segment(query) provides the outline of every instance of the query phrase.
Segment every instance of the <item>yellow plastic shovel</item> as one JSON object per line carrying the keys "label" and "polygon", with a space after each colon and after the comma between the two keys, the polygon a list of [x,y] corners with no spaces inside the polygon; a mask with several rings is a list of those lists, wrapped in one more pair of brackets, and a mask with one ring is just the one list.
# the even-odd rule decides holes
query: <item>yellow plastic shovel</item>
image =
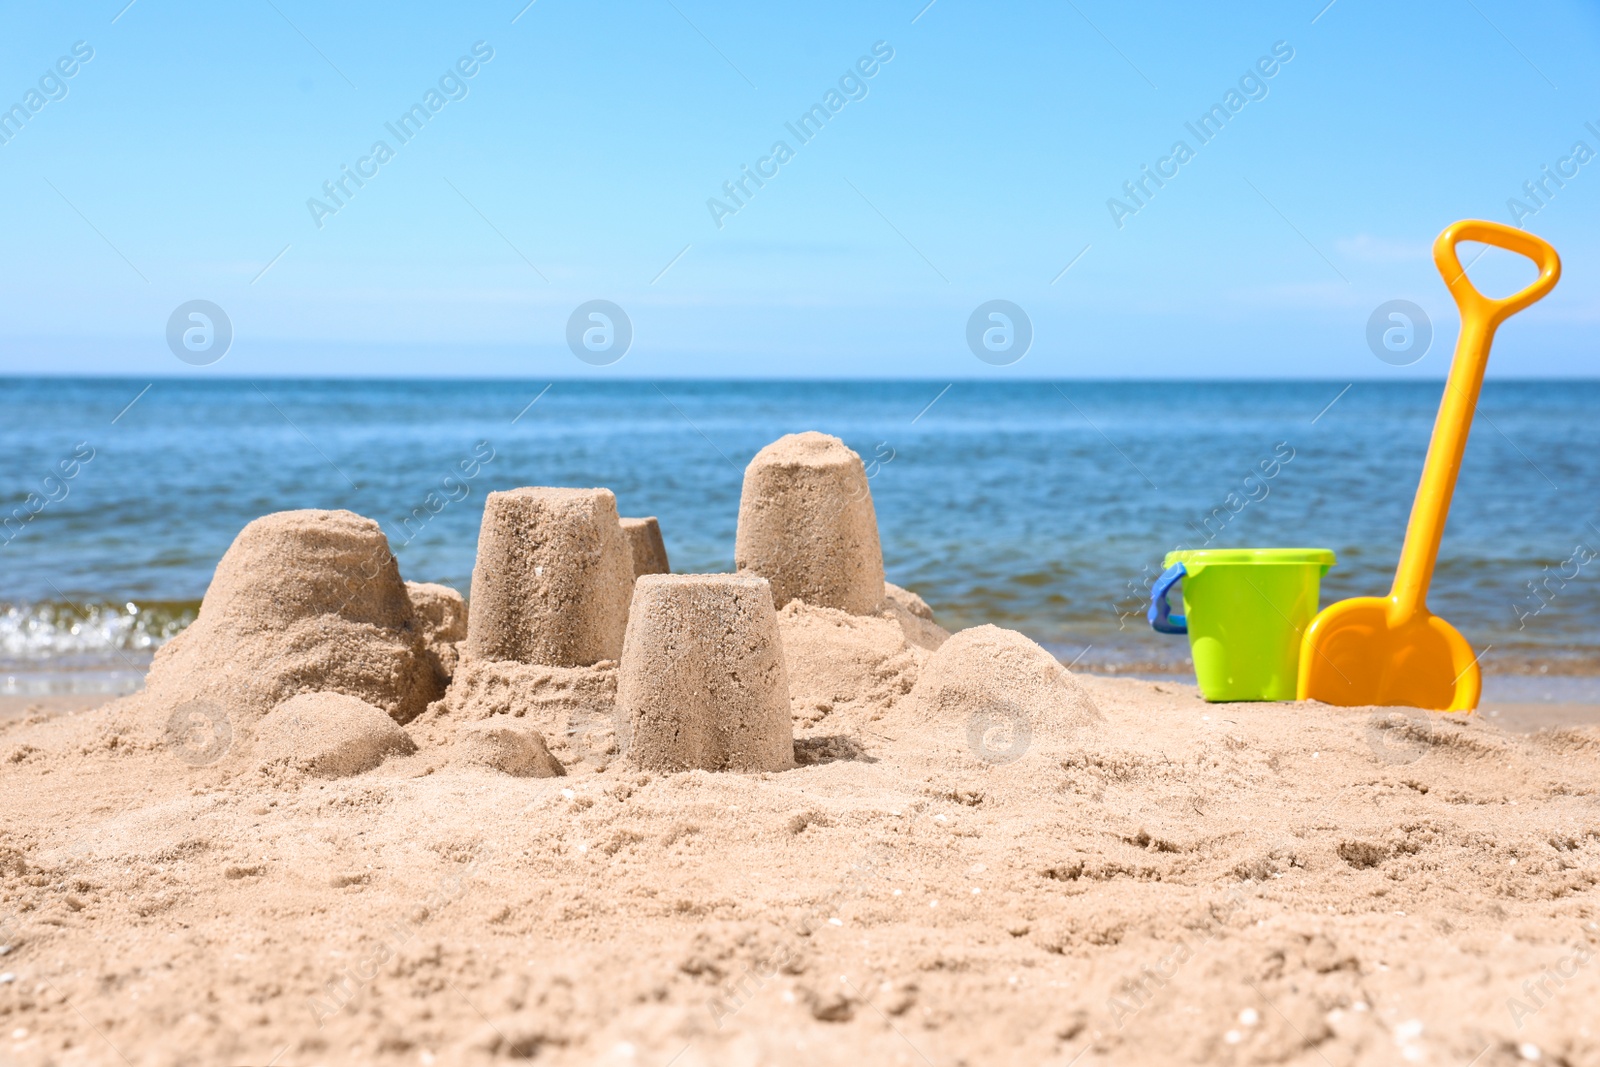
{"label": "yellow plastic shovel", "polygon": [[[1478,704],[1482,677],[1473,649],[1453,626],[1429,612],[1425,602],[1495,331],[1501,322],[1545,296],[1560,276],[1560,258],[1548,243],[1530,234],[1492,221],[1464,220],[1447,227],[1434,242],[1433,258],[1460,310],[1461,329],[1391,591],[1387,597],[1359,597],[1335,603],[1317,614],[1303,635],[1298,672],[1297,697],[1342,706],[1381,705],[1470,713]],[[1476,290],[1462,267],[1455,247],[1462,241],[1481,242],[1524,255],[1538,264],[1539,276],[1528,288],[1502,300],[1489,299]]]}

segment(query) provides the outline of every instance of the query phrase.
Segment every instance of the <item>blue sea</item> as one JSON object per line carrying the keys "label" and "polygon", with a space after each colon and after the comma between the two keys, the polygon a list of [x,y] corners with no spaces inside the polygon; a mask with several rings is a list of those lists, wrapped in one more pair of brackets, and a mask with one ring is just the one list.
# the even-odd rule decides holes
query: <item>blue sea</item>
{"label": "blue sea", "polygon": [[[784,433],[817,428],[841,437],[867,461],[889,579],[922,593],[950,629],[988,622],[1019,628],[1085,669],[1179,674],[1189,659],[1184,639],[1153,634],[1144,622],[1146,591],[1166,552],[1176,547],[1325,546],[1340,560],[1324,581],[1323,600],[1387,592],[1441,392],[1441,383],[724,382],[139,380],[0,379],[0,606],[0,692],[134,686],[153,649],[191,619],[217,562],[243,524],[266,512],[295,508],[349,508],[383,524],[406,577],[468,589],[484,494],[521,485],[609,486],[625,515],[657,515],[676,571],[730,570],[743,467],[760,447]],[[1600,674],[1600,473],[1588,459],[1600,453],[1600,382],[1491,382],[1484,388],[1429,602],[1480,650],[1488,673]]]}

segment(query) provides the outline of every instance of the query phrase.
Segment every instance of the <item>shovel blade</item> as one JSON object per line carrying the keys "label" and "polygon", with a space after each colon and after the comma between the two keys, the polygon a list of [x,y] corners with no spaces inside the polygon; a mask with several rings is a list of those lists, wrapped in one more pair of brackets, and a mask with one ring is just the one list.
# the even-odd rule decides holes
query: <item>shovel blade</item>
{"label": "shovel blade", "polygon": [[1476,706],[1481,692],[1481,673],[1470,645],[1453,626],[1423,609],[1397,623],[1391,622],[1391,599],[1365,596],[1334,603],[1317,615],[1303,635],[1299,667],[1297,697],[1342,706],[1402,706],[1444,711],[1472,711]]}

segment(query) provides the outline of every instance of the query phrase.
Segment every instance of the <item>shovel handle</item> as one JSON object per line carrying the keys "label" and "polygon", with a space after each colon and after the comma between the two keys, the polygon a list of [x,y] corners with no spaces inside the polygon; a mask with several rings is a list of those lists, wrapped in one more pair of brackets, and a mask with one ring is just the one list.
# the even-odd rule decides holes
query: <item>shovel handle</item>
{"label": "shovel handle", "polygon": [[[1434,242],[1434,259],[1460,311],[1461,328],[1410,519],[1391,595],[1390,623],[1397,626],[1423,609],[1495,333],[1500,322],[1545,296],[1560,278],[1561,263],[1555,249],[1539,237],[1503,224],[1481,220],[1462,220],[1447,227]],[[1479,292],[1467,276],[1456,251],[1460,241],[1481,242],[1526,256],[1538,265],[1540,276],[1526,288],[1505,298],[1492,299]]]}
{"label": "shovel handle", "polygon": [[[1436,264],[1461,312],[1465,329],[1468,317],[1479,320],[1491,329],[1512,315],[1526,308],[1547,294],[1558,281],[1561,270],[1560,257],[1551,245],[1533,234],[1499,223],[1482,220],[1463,220],[1450,225],[1436,239],[1433,252]],[[1459,260],[1457,245],[1463,241],[1480,242],[1525,256],[1537,265],[1540,272],[1538,278],[1524,289],[1505,298],[1492,299],[1479,292],[1468,277]]]}

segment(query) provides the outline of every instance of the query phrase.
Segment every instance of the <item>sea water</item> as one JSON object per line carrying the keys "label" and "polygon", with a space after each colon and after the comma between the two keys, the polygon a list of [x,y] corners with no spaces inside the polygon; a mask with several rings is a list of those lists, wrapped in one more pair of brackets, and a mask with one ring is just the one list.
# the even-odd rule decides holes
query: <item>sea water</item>
{"label": "sea water", "polygon": [[[135,683],[152,650],[191,618],[219,557],[248,520],[290,508],[349,508],[382,524],[405,577],[468,589],[485,493],[525,485],[609,486],[623,515],[658,515],[675,571],[729,571],[744,464],[779,434],[814,429],[838,435],[867,463],[889,579],[922,593],[949,629],[989,622],[1020,629],[1083,668],[1181,673],[1188,658],[1184,639],[1151,633],[1143,618],[1150,584],[1166,551],[1181,547],[1323,546],[1340,559],[1323,583],[1323,601],[1388,591],[1442,388],[1440,383],[712,382],[1,379],[0,393],[0,691]],[[1479,648],[1487,671],[1600,672],[1600,474],[1589,461],[1600,442],[1600,382],[1490,382],[1484,388],[1428,603]]]}

